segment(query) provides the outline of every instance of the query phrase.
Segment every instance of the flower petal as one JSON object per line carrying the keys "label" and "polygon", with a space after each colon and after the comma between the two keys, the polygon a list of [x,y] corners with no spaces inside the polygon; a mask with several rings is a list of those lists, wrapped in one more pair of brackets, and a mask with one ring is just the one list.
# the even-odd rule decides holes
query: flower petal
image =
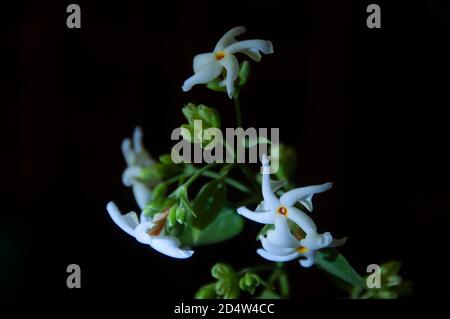
{"label": "flower petal", "polygon": [[143,210],[148,203],[149,203],[152,198],[152,193],[151,189],[144,184],[142,183],[137,181],[132,184],[132,189],[134,196],[135,199],[140,209]]}
{"label": "flower petal", "polygon": [[219,76],[221,72],[223,67],[216,61],[212,61],[205,65],[192,76],[185,81],[181,89],[185,92],[190,90],[194,85],[201,84],[205,84],[213,80]]}
{"label": "flower petal", "polygon": [[275,228],[267,232],[267,239],[273,244],[281,247],[296,248],[300,246],[300,242],[291,234],[286,218],[280,215],[275,218]]}
{"label": "flower petal", "polygon": [[262,157],[262,190],[264,201],[269,209],[275,212],[278,208],[280,205],[280,203],[278,199],[273,192],[270,180],[270,169],[269,160],[265,154]]}
{"label": "flower petal", "polygon": [[135,229],[135,237],[137,241],[141,243],[150,245],[152,240],[152,236],[150,236],[148,232],[156,225],[154,223],[150,221],[145,221],[147,222],[141,222]]}
{"label": "flower petal", "polygon": [[131,140],[127,138],[128,139],[124,139],[121,146],[123,156],[125,160],[127,165],[129,166],[133,165],[135,161],[136,155],[134,151],[131,146]]}
{"label": "flower petal", "polygon": [[241,50],[240,53],[242,53],[246,55],[252,59],[253,60],[257,62],[259,62],[260,61],[262,57],[259,51],[254,49],[249,49],[247,50]]}
{"label": "flower petal", "polygon": [[246,32],[246,28],[242,26],[238,26],[231,29],[222,36],[217,43],[214,49],[215,53],[216,51],[220,51],[222,50],[231,44],[235,43],[236,42],[235,37],[245,32]]}
{"label": "flower petal", "polygon": [[232,54],[249,50],[256,51],[254,50],[260,51],[265,54],[271,54],[275,51],[273,51],[273,46],[271,42],[271,41],[262,40],[258,39],[253,39],[255,40],[249,40],[239,41],[230,45],[223,50],[227,52]]}
{"label": "flower petal", "polygon": [[136,182],[136,178],[138,178],[141,174],[141,167],[135,166],[128,166],[124,171],[122,175],[122,182],[126,187],[130,187],[131,186]]}
{"label": "flower petal", "polygon": [[300,255],[300,253],[296,252],[294,252],[290,254],[281,256],[272,254],[263,249],[258,249],[257,252],[260,256],[268,260],[276,262],[284,262],[293,260],[299,257]]}
{"label": "flower petal", "polygon": [[128,234],[134,237],[134,229],[137,227],[138,223],[138,218],[135,212],[130,212],[126,215],[122,215],[120,211],[114,202],[109,202],[106,207],[109,214],[115,224]]}
{"label": "flower petal", "polygon": [[298,225],[307,235],[311,233],[315,234],[317,232],[317,228],[314,222],[307,214],[300,210],[295,207],[292,206],[288,208],[288,213],[287,218],[288,218]]}
{"label": "flower petal", "polygon": [[275,245],[267,238],[263,236],[260,239],[262,246],[265,250],[271,254],[281,256],[290,254],[296,251],[292,248],[283,247]]}
{"label": "flower petal", "polygon": [[254,212],[250,210],[245,207],[239,207],[237,210],[238,214],[239,214],[249,219],[259,223],[266,224],[273,224],[275,221],[276,214],[272,211],[262,212]]}
{"label": "flower petal", "polygon": [[214,53],[210,53],[202,53],[195,56],[193,60],[193,67],[194,73],[200,72],[199,71],[200,69],[208,63],[214,61],[215,59]]}
{"label": "flower petal", "polygon": [[270,210],[267,207],[267,206],[264,201],[261,201],[261,202],[257,207],[255,210],[255,212],[265,212]]}
{"label": "flower petal", "polygon": [[309,211],[313,211],[312,198],[314,194],[315,194],[324,192],[328,190],[332,187],[332,183],[325,183],[323,184],[297,188],[287,192],[281,196],[280,201],[283,205],[288,206],[293,206],[299,200]]}
{"label": "flower petal", "polygon": [[302,255],[302,256],[299,260],[300,265],[304,267],[305,268],[311,267],[315,262],[315,252],[313,251],[309,251]]}
{"label": "flower petal", "polygon": [[179,248],[181,244],[177,238],[170,236],[152,236],[150,245],[154,249],[161,253],[174,258],[183,259],[188,258],[192,256],[194,252],[187,247],[182,249]]}
{"label": "flower petal", "polygon": [[307,234],[305,239],[300,240],[301,245],[306,247],[311,250],[316,250],[331,246],[333,239],[329,232],[327,232],[323,234],[311,233]]}
{"label": "flower petal", "polygon": [[225,81],[229,98],[232,98],[234,94],[234,83],[239,73],[239,63],[237,59],[234,55],[229,54],[223,59],[218,62],[226,69],[226,77]]}
{"label": "flower petal", "polygon": [[135,153],[141,153],[144,149],[142,141],[143,139],[143,134],[142,129],[138,126],[137,126],[134,131],[133,134],[133,146]]}

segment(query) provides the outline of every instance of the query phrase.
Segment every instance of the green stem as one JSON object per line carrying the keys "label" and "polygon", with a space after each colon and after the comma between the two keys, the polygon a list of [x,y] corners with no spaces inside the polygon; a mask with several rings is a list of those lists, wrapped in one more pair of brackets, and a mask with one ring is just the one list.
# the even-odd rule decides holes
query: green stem
{"label": "green stem", "polygon": [[167,183],[165,184],[169,185],[178,181],[181,179],[182,179],[191,175],[191,173],[189,173],[185,172],[177,175],[163,182],[163,183]]}
{"label": "green stem", "polygon": [[197,170],[183,185],[185,187],[189,187],[197,178],[201,176],[207,171],[216,165],[216,163],[211,163]]}
{"label": "green stem", "polygon": [[[248,194],[252,194],[252,191],[245,185],[232,178],[228,177],[225,177],[225,182],[236,189]],[[201,175],[208,177],[217,179],[222,177],[221,174],[211,171],[206,171]]]}
{"label": "green stem", "polygon": [[280,288],[280,292],[282,297],[284,298],[288,298],[290,294],[290,289],[288,277],[286,270],[283,263],[279,263],[278,261],[277,265],[281,272],[280,276],[278,277]]}

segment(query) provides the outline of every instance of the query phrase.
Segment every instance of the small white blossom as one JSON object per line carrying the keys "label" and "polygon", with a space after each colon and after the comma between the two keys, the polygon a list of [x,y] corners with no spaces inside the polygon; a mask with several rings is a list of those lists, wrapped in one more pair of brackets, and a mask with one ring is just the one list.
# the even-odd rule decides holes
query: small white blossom
{"label": "small white blossom", "polygon": [[301,235],[294,236],[289,228],[288,221],[287,219],[280,216],[277,216],[274,224],[275,228],[268,231],[266,235],[259,238],[263,247],[262,249],[258,249],[257,252],[260,256],[270,261],[283,262],[290,261],[299,258],[300,265],[304,267],[309,267],[313,265],[315,260],[315,252],[321,248],[330,247],[337,247],[345,244],[347,238],[337,240],[333,239],[329,232],[324,233],[321,237],[321,242],[318,243],[317,241],[311,242],[301,237]]}
{"label": "small white blossom", "polygon": [[[275,230],[269,232],[269,239],[264,241],[266,245],[273,244],[282,248],[284,253],[288,251],[297,257],[300,255],[294,250],[304,246],[308,251],[312,251],[330,246],[333,241],[331,234],[327,232],[323,234],[318,234],[316,225],[312,219],[304,212],[293,205],[298,201],[310,211],[313,209],[312,200],[313,195],[319,193],[326,191],[332,187],[331,183],[298,188],[288,191],[279,198],[275,195],[271,185],[269,174],[270,174],[269,159],[263,154],[262,161],[262,192],[264,200],[257,208],[255,212],[243,207],[238,208],[237,212],[241,215],[254,221],[265,224],[275,224]],[[287,226],[287,218],[295,223],[307,236],[300,241],[290,241],[291,234],[283,233]],[[267,251],[276,251],[269,248]],[[310,257],[307,253],[305,257]]]}
{"label": "small white blossom", "polygon": [[122,181],[125,186],[131,187],[136,201],[140,209],[143,209],[152,197],[152,191],[149,185],[142,182],[139,179],[142,169],[151,165],[155,162],[154,161],[146,150],[143,145],[143,134],[140,127],[136,127],[133,133],[132,139],[127,138],[123,141],[121,146],[123,155],[127,165],[127,167],[124,171],[122,177]]}
{"label": "small white blossom", "polygon": [[180,248],[181,244],[179,240],[175,237],[165,235],[165,225],[168,213],[167,211],[154,215],[151,219],[146,217],[141,212],[140,220],[135,212],[130,212],[127,214],[123,215],[118,208],[112,201],[107,204],[107,210],[110,216],[115,223],[119,227],[128,234],[134,237],[138,242],[149,245],[158,252],[174,258],[183,259],[191,257],[194,252],[187,247]]}
{"label": "small white blossom", "polygon": [[261,52],[265,54],[273,54],[273,44],[269,41],[257,39],[238,41],[234,38],[246,31],[245,27],[239,26],[228,31],[217,43],[213,52],[199,54],[194,57],[193,64],[194,75],[187,79],[182,86],[183,91],[189,91],[195,85],[208,83],[215,79],[226,69],[226,78],[218,85],[226,86],[228,95],[231,99],[234,94],[234,83],[238,76],[239,70],[239,63],[235,55],[237,53],[243,53],[255,61],[261,61]]}

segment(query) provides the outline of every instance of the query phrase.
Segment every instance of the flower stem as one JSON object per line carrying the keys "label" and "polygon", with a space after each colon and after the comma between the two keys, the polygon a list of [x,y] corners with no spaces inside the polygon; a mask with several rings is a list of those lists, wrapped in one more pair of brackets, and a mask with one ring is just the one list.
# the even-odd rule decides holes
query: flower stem
{"label": "flower stem", "polygon": [[197,170],[183,185],[185,187],[189,187],[197,178],[201,176],[207,171],[216,165],[216,163],[211,163]]}
{"label": "flower stem", "polygon": [[[252,192],[250,188],[234,179],[229,177],[225,177],[225,182],[236,189],[248,194],[252,194]],[[214,178],[221,178],[222,176],[218,173],[211,171],[205,171],[202,175],[207,177]]]}

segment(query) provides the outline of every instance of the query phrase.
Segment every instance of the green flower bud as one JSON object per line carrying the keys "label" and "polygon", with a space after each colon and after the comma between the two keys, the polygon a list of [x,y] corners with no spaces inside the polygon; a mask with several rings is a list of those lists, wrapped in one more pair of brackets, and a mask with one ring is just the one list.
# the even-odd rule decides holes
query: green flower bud
{"label": "green flower bud", "polygon": [[192,125],[194,120],[199,118],[197,110],[197,107],[192,103],[188,103],[184,108],[183,106],[182,112],[185,117],[188,121],[188,123]]}
{"label": "green flower bud", "polygon": [[217,295],[225,299],[235,299],[239,297],[240,293],[238,284],[235,277],[234,279],[233,277],[228,279],[223,280],[219,280],[215,285],[215,291]]}
{"label": "green flower bud", "polygon": [[184,207],[178,206],[176,209],[176,221],[181,224],[184,224],[186,221],[186,211]]}
{"label": "green flower bud", "polygon": [[226,279],[236,274],[235,273],[234,269],[229,265],[224,263],[217,263],[212,267],[211,272],[212,277],[213,277],[220,280],[221,279]]}
{"label": "green flower bud", "polygon": [[251,292],[249,293],[254,294],[256,287],[260,286],[261,281],[260,277],[255,273],[251,272],[247,272],[240,280],[239,282],[239,286],[241,290]]}
{"label": "green flower bud", "polygon": [[215,127],[217,128],[220,127],[220,117],[218,113],[215,109],[207,107],[208,106],[203,105],[199,105],[198,108],[198,112],[201,118],[209,124],[208,126]]}
{"label": "green flower bud", "polygon": [[177,213],[176,215],[177,210],[177,206],[175,205],[170,208],[167,218],[167,222],[169,227],[174,227],[176,225],[177,219]]}
{"label": "green flower bud", "polygon": [[155,198],[149,202],[143,211],[144,215],[148,217],[152,217],[155,213],[161,212],[169,208],[176,203],[176,200],[172,198],[167,198],[161,197],[159,198]]}
{"label": "green flower bud", "polygon": [[216,284],[214,283],[210,284],[209,284],[202,287],[197,291],[195,295],[195,299],[214,299],[217,297],[215,289]]}

